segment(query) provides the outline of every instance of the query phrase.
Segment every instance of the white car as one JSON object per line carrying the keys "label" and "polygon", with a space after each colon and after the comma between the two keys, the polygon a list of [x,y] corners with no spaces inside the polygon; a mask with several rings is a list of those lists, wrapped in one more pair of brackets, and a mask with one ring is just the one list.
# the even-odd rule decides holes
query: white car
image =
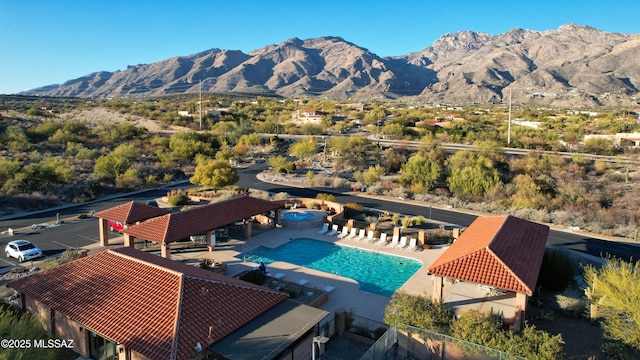
{"label": "white car", "polygon": [[5,255],[8,257],[12,257],[17,259],[21,262],[30,260],[36,258],[42,257],[43,255],[42,251],[36,246],[30,242],[25,240],[16,240],[8,243],[5,249]]}

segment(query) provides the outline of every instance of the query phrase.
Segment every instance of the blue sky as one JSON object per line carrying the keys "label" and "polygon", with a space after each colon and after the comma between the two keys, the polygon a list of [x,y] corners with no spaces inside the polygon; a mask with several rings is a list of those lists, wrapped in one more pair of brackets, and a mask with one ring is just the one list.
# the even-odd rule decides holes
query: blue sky
{"label": "blue sky", "polygon": [[141,0],[105,0],[0,0],[0,94],[15,93],[41,86],[59,83],[94,72],[123,70],[129,65],[150,63],[174,56],[183,56],[214,48],[241,50],[247,52],[295,37],[303,39],[325,36],[339,36],[381,56],[402,55],[428,47],[443,34],[465,30],[480,31],[495,35],[516,27],[534,30],[551,30],[567,23],[588,25],[607,32],[639,33],[640,0],[605,0],[473,1],[439,1],[417,0],[377,1],[319,0],[311,1],[245,0],[225,1],[203,0]]}

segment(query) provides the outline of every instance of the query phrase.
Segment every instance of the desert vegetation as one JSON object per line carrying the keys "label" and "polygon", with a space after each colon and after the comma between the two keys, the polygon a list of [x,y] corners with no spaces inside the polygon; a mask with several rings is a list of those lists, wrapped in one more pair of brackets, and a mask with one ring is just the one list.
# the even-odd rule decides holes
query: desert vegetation
{"label": "desert vegetation", "polygon": [[[596,112],[515,107],[512,118],[537,123],[535,127],[516,125],[511,126],[510,147],[531,150],[526,156],[508,156],[503,150],[507,143],[507,109],[502,106],[440,106],[371,101],[361,105],[364,110],[334,101],[315,99],[243,98],[208,93],[203,103],[207,109],[217,109],[217,117],[204,112],[200,121],[196,95],[183,94],[156,98],[99,100],[5,96],[0,99],[0,150],[4,154],[0,161],[0,193],[8,211],[20,210],[18,205],[47,206],[61,202],[84,201],[113,192],[154,186],[177,179],[191,178],[196,184],[221,187],[238,181],[232,170],[222,163],[233,165],[255,158],[266,158],[275,173],[303,176],[304,182],[318,186],[349,188],[374,194],[411,199],[492,213],[509,213],[530,220],[580,228],[603,234],[637,238],[640,206],[637,164],[625,162],[621,157],[638,159],[638,152],[621,147],[606,139],[583,141],[584,135],[639,131],[638,115],[625,109],[615,110],[600,109]],[[318,124],[293,123],[291,116],[301,109],[320,109],[326,114]],[[324,142],[313,138],[285,142],[276,135],[324,134]],[[472,145],[472,148],[453,152],[444,149],[447,143]],[[621,155],[620,161],[591,158],[589,154]],[[398,140],[394,147],[380,146],[376,139]],[[569,157],[545,151],[571,151],[573,156]],[[420,141],[418,148],[404,141]],[[258,133],[275,134],[264,139]]]}

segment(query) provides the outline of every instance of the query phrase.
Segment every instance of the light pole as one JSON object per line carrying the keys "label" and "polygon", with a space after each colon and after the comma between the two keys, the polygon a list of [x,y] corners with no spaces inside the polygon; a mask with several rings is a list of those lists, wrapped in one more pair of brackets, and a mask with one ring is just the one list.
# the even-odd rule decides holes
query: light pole
{"label": "light pole", "polygon": [[199,83],[199,123],[199,127],[201,131],[202,129],[202,80],[200,80]]}
{"label": "light pole", "polygon": [[323,336],[315,336],[314,338],[313,336],[312,347],[312,360],[314,360],[316,359],[315,355],[315,351],[316,343],[317,343],[319,348],[320,344],[323,344],[329,341],[331,339],[330,338]]}

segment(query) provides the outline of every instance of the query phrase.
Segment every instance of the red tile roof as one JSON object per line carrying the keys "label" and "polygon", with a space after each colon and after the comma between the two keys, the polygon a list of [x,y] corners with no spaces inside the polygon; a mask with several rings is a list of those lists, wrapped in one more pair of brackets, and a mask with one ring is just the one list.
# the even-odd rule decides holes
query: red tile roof
{"label": "red tile roof", "polygon": [[449,248],[429,267],[429,272],[446,277],[488,285],[512,291],[525,293],[531,296],[536,284],[544,252],[549,231],[548,226],[528,221],[511,216],[478,217]]}
{"label": "red tile roof", "polygon": [[126,224],[134,224],[134,223],[170,213],[170,210],[164,209],[138,202],[131,201],[111,208],[96,212],[94,216],[100,218],[112,220]]}
{"label": "red tile roof", "polygon": [[192,235],[196,235],[248,218],[252,216],[283,207],[281,203],[273,202],[244,195],[241,195],[227,200],[161,216],[128,227],[121,232],[140,238],[160,243],[168,243],[185,239]]}
{"label": "red tile roof", "polygon": [[198,341],[204,349],[244,325],[287,298],[285,294],[232,278],[159,257],[129,247],[105,251],[11,282],[9,286],[39,301],[88,328],[151,359],[187,359],[195,356],[195,347]]}

